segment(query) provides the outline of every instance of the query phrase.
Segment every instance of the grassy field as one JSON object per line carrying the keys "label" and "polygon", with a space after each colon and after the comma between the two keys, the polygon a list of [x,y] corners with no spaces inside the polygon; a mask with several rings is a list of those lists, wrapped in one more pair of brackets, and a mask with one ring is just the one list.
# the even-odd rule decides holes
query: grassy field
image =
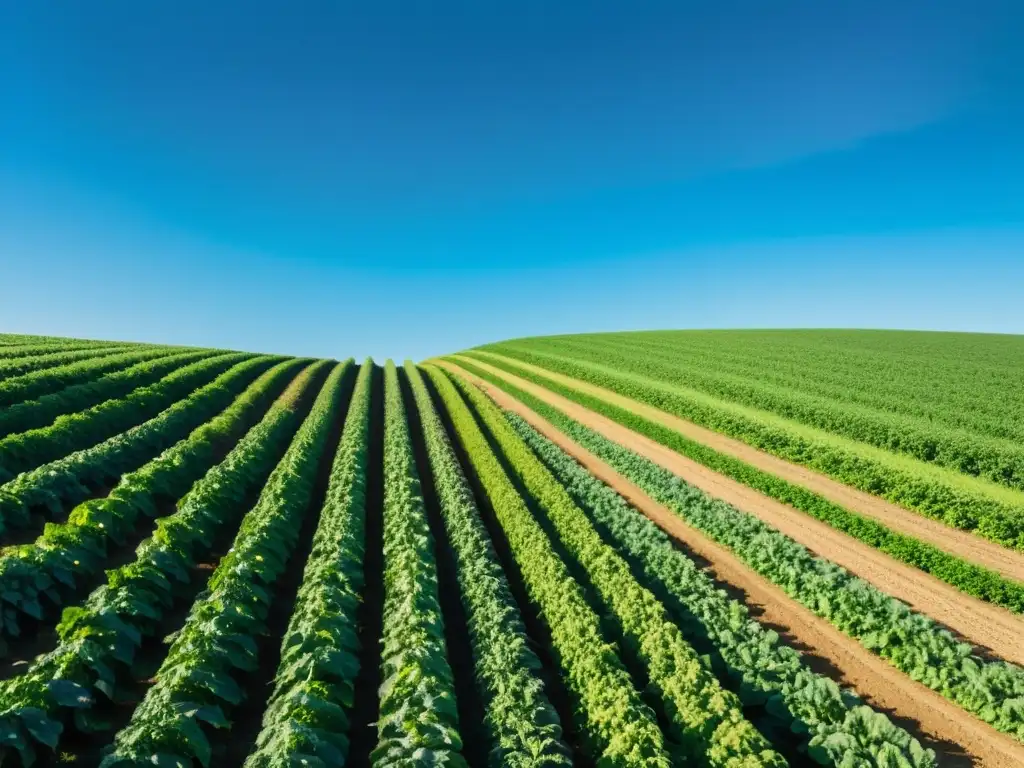
{"label": "grassy field", "polygon": [[[418,365],[309,359],[220,350],[0,335],[0,762],[6,765],[171,766],[728,766],[861,766],[1008,765],[1024,758],[1024,673],[1018,640],[1024,630],[1018,456],[1021,339],[971,335],[809,332],[655,332],[514,340]],[[846,506],[808,479],[812,470],[837,488],[864,491]]]}

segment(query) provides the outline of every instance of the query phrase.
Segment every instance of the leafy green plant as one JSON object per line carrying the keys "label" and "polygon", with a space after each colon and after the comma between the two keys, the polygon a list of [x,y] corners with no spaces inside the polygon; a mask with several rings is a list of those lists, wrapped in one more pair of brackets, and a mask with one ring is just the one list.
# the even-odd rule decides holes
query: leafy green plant
{"label": "leafy green plant", "polygon": [[[83,410],[112,398],[123,397],[138,387],[150,385],[177,368],[214,354],[210,351],[194,350],[170,354],[171,350],[158,348],[123,356],[119,368],[98,378],[94,377],[51,394],[46,394],[35,400],[27,400],[5,407],[0,413],[0,437],[46,426],[54,421],[58,416]],[[94,369],[87,373],[99,375]],[[140,361],[132,365],[133,358]]]}
{"label": "leafy green plant", "polygon": [[1024,669],[1002,661],[988,661],[975,655],[970,645],[961,642],[935,622],[832,563],[813,554],[766,523],[700,491],[662,467],[604,437],[529,394],[500,381],[496,383],[633,482],[692,525],[736,554],[741,560],[804,606],[903,672],[1003,732],[1024,742]]}
{"label": "leafy green plant", "polygon": [[440,765],[458,768],[467,765],[462,757],[453,677],[447,657],[442,616],[438,593],[434,542],[429,529],[395,364],[387,360],[384,371],[384,504],[383,521],[384,593],[380,702],[377,725],[378,742],[369,759],[376,768],[415,764]]}
{"label": "leafy green plant", "polygon": [[766,384],[775,391],[790,391],[863,407],[873,413],[897,414],[979,435],[1024,442],[1024,410],[1018,402],[1019,388],[1007,385],[1006,366],[1014,363],[1013,351],[1004,347],[1005,336],[986,355],[986,346],[995,339],[972,334],[962,343],[951,334],[853,333],[774,333],[704,334],[659,332],[600,334],[575,338],[571,344],[557,347],[572,358],[591,350],[596,354],[607,349],[618,355],[626,351],[654,361],[670,364],[674,372],[671,381],[702,386],[706,375],[726,398],[732,386]]}
{"label": "leafy green plant", "polygon": [[551,524],[570,557],[580,565],[599,598],[602,608],[615,618],[625,649],[644,669],[672,731],[681,744],[686,758],[708,766],[780,766],[786,763],[743,715],[738,697],[721,687],[716,678],[703,666],[697,652],[688,644],[657,598],[634,578],[626,561],[602,539],[570,495],[509,425],[499,409],[481,391],[459,379],[463,392],[505,456],[510,466]]}
{"label": "leafy green plant", "polygon": [[354,702],[355,681],[359,666],[359,643],[356,616],[363,589],[363,566],[365,543],[366,493],[369,453],[371,390],[374,373],[373,360],[367,360],[359,372],[338,450],[334,459],[327,493],[293,612],[282,642],[281,659],[254,750],[245,761],[246,768],[273,768],[303,760],[327,768],[345,766],[348,750],[349,710]]}
{"label": "leafy green plant", "polygon": [[103,345],[87,345],[83,347],[59,348],[53,352],[25,357],[17,357],[5,360],[0,360],[0,382],[10,378],[69,364],[76,362],[100,357],[126,351],[129,345],[111,343]]}
{"label": "leafy green plant", "polygon": [[[262,419],[238,443],[222,462],[209,471],[178,503],[174,514],[158,519],[152,537],[141,543],[134,562],[108,572],[107,583],[94,591],[81,607],[66,608],[58,632],[60,640],[56,648],[35,661],[25,673],[0,684],[0,720],[6,730],[0,730],[0,743],[21,750],[23,764],[31,764],[35,743],[54,748],[69,720],[81,732],[103,726],[91,717],[91,709],[100,698],[117,698],[120,678],[129,668],[142,641],[157,632],[161,613],[180,603],[178,586],[190,582],[196,562],[209,556],[215,538],[238,522],[244,500],[267,479],[302,419],[301,403],[319,380],[326,362],[309,366],[295,378]],[[48,724],[40,732],[57,735],[39,743],[23,721],[25,713],[36,724],[42,712]]]}
{"label": "leafy green plant", "polygon": [[539,676],[540,661],[529,646],[523,621],[468,484],[420,373],[410,361],[404,366],[422,422],[424,437],[445,529],[457,560],[457,578],[473,652],[477,682],[486,708],[485,717],[491,744],[489,763],[493,768],[512,767],[571,766],[571,755],[563,740],[559,718],[545,695],[543,683]]}
{"label": "leafy green plant", "polygon": [[9,406],[41,398],[66,388],[88,383],[104,375],[144,361],[191,351],[205,351],[212,355],[214,350],[193,350],[189,348],[180,348],[156,346],[129,347],[126,351],[118,350],[114,353],[24,374],[0,381],[0,406]]}
{"label": "leafy green plant", "polygon": [[264,488],[256,505],[246,514],[229,552],[220,562],[209,581],[207,590],[194,604],[182,629],[178,632],[152,686],[134,712],[128,725],[116,735],[113,750],[102,760],[102,768],[183,763],[198,760],[204,767],[212,764],[212,748],[204,727],[229,728],[226,710],[240,703],[244,694],[236,676],[256,669],[258,652],[254,637],[264,631],[275,585],[295,547],[303,517],[308,513],[319,462],[340,408],[340,393],[347,366],[337,366],[330,374],[311,411]]}
{"label": "leafy green plant", "polygon": [[183,398],[153,418],[89,448],[70,454],[17,477],[0,488],[0,532],[29,525],[33,510],[52,516],[60,515],[67,507],[90,497],[94,491],[120,478],[176,443],[228,405],[251,382],[276,360],[270,357],[254,357],[237,364],[210,383]]}
{"label": "leafy green plant", "polygon": [[702,638],[716,656],[716,668],[736,682],[743,705],[760,705],[778,724],[780,730],[804,735],[804,749],[821,765],[880,765],[879,756],[895,747],[901,759],[914,768],[930,768],[937,764],[933,751],[923,749],[916,739],[859,701],[852,693],[843,692],[835,682],[808,669],[798,652],[780,643],[778,635],[750,618],[747,607],[724,592],[651,521],[518,416],[507,411],[505,415],[516,431],[558,479],[601,532],[606,541],[625,556],[667,608],[686,635]]}
{"label": "leafy green plant", "polygon": [[184,494],[258,418],[308,360],[287,360],[267,371],[218,416],[196,428],[188,436],[136,471],[125,476],[107,497],[85,502],[74,509],[66,523],[49,525],[35,543],[11,548],[0,556],[0,583],[3,587],[1,615],[0,642],[19,633],[19,612],[41,620],[47,603],[58,606],[63,603],[62,586],[72,588],[80,581],[93,576],[105,562],[110,542],[120,543],[143,519],[157,514],[156,497],[174,499]]}
{"label": "leafy green plant", "polygon": [[[799,510],[907,564],[915,567],[966,593],[1018,613],[1024,612],[1024,585],[910,536],[893,531],[880,522],[850,511],[808,490],[688,438],[670,428],[593,397],[576,392],[550,381],[550,389],[650,438],[695,461]],[[501,387],[502,380],[481,368],[460,359],[458,364]]]}
{"label": "leafy green plant", "polygon": [[85,341],[72,342],[58,346],[51,343],[34,344],[36,343],[4,345],[0,349],[0,360],[5,360],[11,358],[28,358],[38,355],[50,354],[62,351],[74,351],[80,349],[86,349],[95,346],[93,342]]}
{"label": "leafy green plant", "polygon": [[485,490],[511,550],[530,597],[550,631],[553,652],[568,691],[574,699],[577,728],[585,741],[584,748],[596,764],[617,768],[667,768],[671,764],[664,739],[652,710],[644,703],[613,648],[602,635],[599,617],[587,602],[579,584],[575,582],[495,456],[487,439],[452,382],[438,369],[431,366],[424,368],[437,390],[475,474]]}
{"label": "leafy green plant", "polygon": [[[651,385],[668,384],[706,393],[730,402],[740,403],[890,451],[903,454],[1013,488],[1024,489],[1024,449],[1017,440],[976,433],[972,430],[886,409],[873,408],[847,401],[846,390],[834,390],[830,397],[800,391],[791,380],[781,385],[769,383],[751,373],[737,376],[715,367],[690,363],[688,356],[633,343],[626,347],[603,345],[596,347],[586,342],[575,342],[552,349],[546,344],[537,345],[536,350],[547,356],[551,364],[565,363],[585,368],[594,363],[649,380]],[[510,347],[514,349],[534,348],[530,345]]]}
{"label": "leafy green plant", "polygon": [[[108,400],[81,412],[62,415],[48,426],[0,439],[0,481],[6,482],[16,475],[71,453],[88,447],[152,418],[184,396],[201,387],[232,366],[250,359],[251,355],[240,353],[228,353],[206,358],[176,369],[156,383],[139,388],[120,399]],[[267,365],[272,358],[263,358]]]}
{"label": "leafy green plant", "polygon": [[[603,387],[737,439],[786,460],[809,467],[842,482],[959,529],[971,531],[1007,547],[1024,549],[1024,508],[973,488],[917,474],[900,467],[898,462],[885,461],[862,452],[801,434],[725,407],[716,406],[688,396],[680,391],[670,392],[660,387],[639,383],[629,374],[624,375],[546,356],[503,349],[501,353],[512,355],[517,359]],[[488,356],[486,362],[558,392],[577,401],[586,396],[503,360]]]}

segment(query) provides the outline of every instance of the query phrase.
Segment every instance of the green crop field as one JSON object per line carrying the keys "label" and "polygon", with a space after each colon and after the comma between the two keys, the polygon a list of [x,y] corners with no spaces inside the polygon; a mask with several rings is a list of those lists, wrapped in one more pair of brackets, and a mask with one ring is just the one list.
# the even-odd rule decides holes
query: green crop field
{"label": "green crop field", "polygon": [[646,766],[899,768],[1024,765],[1024,337],[875,331],[666,331],[543,337],[500,342],[417,364],[339,361],[188,347],[0,335],[0,765],[138,767],[435,766],[638,768]]}

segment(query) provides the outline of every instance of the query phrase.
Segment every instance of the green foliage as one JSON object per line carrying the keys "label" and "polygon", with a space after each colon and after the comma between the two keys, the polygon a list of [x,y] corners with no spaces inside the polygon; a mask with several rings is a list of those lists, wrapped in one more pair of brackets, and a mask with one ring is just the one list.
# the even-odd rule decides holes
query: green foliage
{"label": "green foliage", "polygon": [[489,765],[493,768],[534,768],[572,765],[569,751],[562,739],[562,730],[557,715],[545,695],[543,683],[537,673],[541,663],[529,646],[523,622],[504,573],[473,498],[473,494],[418,370],[410,361],[404,365],[422,422],[424,437],[445,529],[456,557],[459,589],[474,657],[475,675],[486,709],[484,717],[490,739]]}
{"label": "green foliage", "polygon": [[380,702],[377,745],[369,757],[374,768],[422,764],[459,767],[467,765],[462,757],[452,671],[448,662],[438,590],[434,544],[428,524],[395,364],[389,360],[384,369],[384,506],[383,521],[384,593]]}
{"label": "green foliage", "polygon": [[[0,346],[42,346],[56,349],[82,347],[90,345],[108,346],[117,342],[77,339],[58,336],[51,336],[31,334],[0,334]],[[122,346],[142,346],[134,343],[122,342]]]}
{"label": "green foliage", "polygon": [[[893,531],[876,520],[856,514],[808,490],[688,438],[674,430],[598,399],[545,380],[549,388],[702,464],[803,512],[907,564],[918,568],[966,593],[1018,613],[1024,612],[1024,585],[907,535]],[[466,369],[500,386],[503,381],[471,363],[460,362]]]}
{"label": "green foliage", "polygon": [[[165,631],[167,614],[184,608],[217,543],[238,534],[184,621],[171,636],[155,682],[107,751],[103,767],[218,765],[222,743],[246,691],[287,562],[294,552],[332,429],[338,422],[355,366],[201,349],[0,335],[0,533],[55,517],[35,543],[0,550],[0,642],[35,621],[47,629],[63,607],[55,647],[0,681],[0,763],[64,762],[81,756],[66,734],[113,733],[104,711],[125,706],[138,683],[140,649]],[[935,758],[903,730],[818,674],[709,580],[659,529],[517,418],[507,418],[475,388],[460,390],[441,370],[427,368],[487,500],[531,607],[550,634],[549,657],[569,696],[580,755],[572,755],[542,681],[544,675],[476,500],[419,369],[407,362],[406,374],[420,420],[446,543],[450,548],[489,750],[488,768],[555,768],[582,759],[604,768],[783,765],[769,742],[796,738],[809,758],[823,765],[932,768]],[[850,362],[798,334],[778,349],[767,332],[739,349],[711,339],[648,335],[510,343],[497,351],[643,390],[658,407],[677,408],[811,464],[823,460],[836,477],[852,472],[881,494],[906,495],[920,509],[961,526],[1010,543],[1024,524],[1009,505],[1015,491],[955,476],[963,485],[935,485],[953,473],[895,456],[899,452],[1011,485],[1017,480],[1013,441],[1024,435],[1024,406],[1000,418],[998,398],[1024,401],[1003,342],[952,341],[925,381],[914,375],[938,350],[872,341],[852,350]],[[370,360],[359,373],[292,615],[281,641],[281,659],[247,768],[344,767],[362,647],[357,618],[362,597],[372,395],[375,370]],[[895,665],[1000,729],[1024,741],[1024,670],[980,659],[932,623],[759,523],[698,493],[665,472],[549,410],[545,415],[676,511],[807,606]],[[465,765],[431,535],[396,367],[389,361],[384,372],[384,613],[375,766]],[[1023,610],[1022,587],[838,507],[806,491],[640,420],[627,423],[712,467],[987,600]],[[866,442],[863,455],[819,451],[808,425]],[[130,562],[107,570],[104,584],[75,601],[148,530]],[[743,716],[744,706],[756,715],[761,734]],[[500,363],[522,376],[515,359]],[[173,514],[156,517],[177,497]]]}
{"label": "green foliage", "polygon": [[[634,337],[619,344],[596,344],[590,339],[519,343],[515,348],[551,354],[577,364],[597,363],[659,382],[675,384],[717,397],[774,413],[787,418],[887,450],[904,454],[1014,488],[1024,489],[1024,449],[1020,445],[1023,435],[1012,433],[1009,438],[979,433],[970,427],[943,423],[931,416],[923,417],[896,410],[903,398],[896,394],[895,402],[870,406],[848,401],[847,394],[857,383],[849,381],[844,389],[835,385],[828,394],[801,391],[799,379],[789,378],[777,383],[764,380],[763,366],[737,373],[708,362],[706,358],[695,360],[689,351],[662,344],[638,343]],[[756,350],[750,350],[750,363],[760,362]],[[915,377],[907,375],[905,379],[912,383]],[[965,385],[962,380],[956,384],[958,389]]]}
{"label": "green foliage", "polygon": [[[877,755],[892,747],[914,768],[936,766],[934,753],[921,747],[917,740],[860,702],[853,694],[843,692],[831,679],[815,673],[804,664],[798,652],[780,643],[778,635],[750,618],[747,607],[722,590],[682,552],[660,528],[515,414],[505,413],[507,419],[600,530],[605,540],[627,558],[649,587],[667,607],[687,637],[698,636],[715,656],[715,669],[733,679],[744,705],[764,705],[766,713],[777,721],[779,730],[803,734],[805,749],[823,765],[879,765]],[[863,728],[864,719],[872,721],[872,728]]]}
{"label": "green foliage", "polygon": [[69,347],[59,348],[55,351],[24,357],[16,357],[9,359],[0,359],[0,384],[8,379],[25,375],[31,373],[108,355],[124,352],[130,345],[110,343],[102,345],[88,344],[83,347]]}
{"label": "green foliage", "polygon": [[552,649],[566,686],[574,700],[578,730],[586,741],[585,747],[594,763],[611,768],[667,768],[671,763],[654,713],[645,705],[612,646],[602,636],[599,617],[588,604],[581,589],[552,548],[549,540],[513,486],[471,413],[450,380],[438,368],[425,368],[437,389],[475,473],[485,489],[530,596],[551,634]]}
{"label": "green foliage", "polygon": [[[791,462],[807,466],[839,481],[960,529],[975,532],[1007,547],[1024,549],[1024,508],[975,489],[916,474],[900,466],[843,446],[821,440],[748,415],[689,396],[679,388],[670,390],[656,383],[641,383],[631,371],[642,369],[639,362],[627,373],[616,372],[545,355],[523,352],[517,349],[501,348],[503,354],[597,385],[732,437]],[[553,389],[557,386],[549,380],[488,356],[487,362]]]}
{"label": "green foliage", "polygon": [[700,491],[658,465],[587,428],[533,396],[501,382],[504,388],[572,438],[706,535],[731,550],[749,566],[813,612],[914,679],[932,689],[999,730],[1024,742],[1024,669],[1002,661],[986,661],[936,623],[836,565],[813,554],[766,523]]}
{"label": "green foliage", "polygon": [[272,768],[291,765],[302,760],[328,768],[340,768],[346,763],[349,723],[346,710],[353,705],[360,650],[356,617],[362,593],[370,426],[371,388],[375,369],[371,359],[360,370],[333,465],[327,493],[291,619],[282,642],[281,659],[255,748],[246,761],[246,768]]}
{"label": "green foliage", "polygon": [[669,617],[663,605],[632,576],[628,563],[611,547],[605,543],[565,489],[508,424],[500,411],[483,393],[459,380],[464,392],[519,479],[550,522],[562,545],[583,570],[601,602],[601,607],[613,617],[620,629],[625,650],[643,666],[674,736],[679,740],[686,758],[707,766],[778,766],[786,764],[761,735],[742,715],[740,702],[734,694],[723,689]]}
{"label": "green foliage", "polygon": [[[318,363],[305,369],[220,464],[209,471],[178,503],[175,513],[157,520],[153,536],[139,545],[134,562],[108,572],[107,583],[94,591],[81,607],[66,608],[58,628],[59,646],[33,663],[25,673],[0,684],[0,720],[12,730],[0,730],[0,742],[16,740],[20,713],[28,709],[40,711],[56,724],[63,724],[70,712],[89,707],[100,697],[117,698],[119,675],[129,668],[144,637],[151,637],[158,629],[161,612],[176,605],[178,585],[190,582],[195,564],[209,555],[215,537],[237,523],[246,497],[265,482],[302,419],[298,409],[299,399],[319,378],[326,363]],[[85,717],[76,717],[75,726],[86,731],[89,726]],[[26,750],[32,747],[31,740],[25,740]],[[76,695],[59,695],[72,690]]]}
{"label": "green foliage", "polygon": [[37,399],[23,401],[0,410],[0,437],[50,425],[58,416],[80,411],[111,399],[124,397],[138,387],[150,385],[181,366],[214,355],[211,351],[194,350],[171,353],[171,349],[161,348],[116,356],[121,359],[116,370],[95,379],[102,371],[98,365],[82,373],[83,381],[51,394],[45,394]]}
{"label": "green foliage", "polygon": [[223,373],[212,382],[187,395],[153,418],[89,448],[75,452],[19,476],[0,488],[0,535],[6,530],[29,525],[32,511],[41,511],[51,516],[58,516],[69,506],[89,497],[94,489],[103,487],[170,447],[231,403],[241,390],[274,362],[275,358],[261,356],[245,360]]}
{"label": "green foliage", "polygon": [[49,525],[33,545],[20,546],[0,556],[0,583],[3,587],[2,598],[0,639],[19,634],[19,612],[41,619],[44,604],[62,604],[61,586],[75,587],[77,580],[90,578],[103,566],[110,542],[121,543],[139,524],[140,520],[157,514],[156,498],[174,499],[184,494],[255,421],[307,361],[288,360],[267,371],[218,416],[196,428],[188,436],[136,471],[126,475],[107,497],[84,502],[73,510],[66,523]]}
{"label": "green foliage", "polygon": [[213,354],[213,350],[193,350],[189,348],[148,346],[131,347],[126,351],[118,350],[111,354],[32,372],[0,381],[0,406],[6,407],[41,398],[67,388],[88,383],[102,376],[148,360],[195,351]]}
{"label": "green foliage", "polygon": [[113,342],[55,337],[4,335],[5,342],[0,343],[0,360],[11,358],[25,358],[34,356],[96,348],[118,347],[122,349],[147,347],[152,345],[145,345],[128,342]]}
{"label": "green foliage", "polygon": [[1024,362],[1019,337],[885,332],[803,332],[785,333],[685,334],[671,333],[605,334],[589,337],[588,343],[621,352],[624,348],[642,350],[645,357],[670,363],[688,383],[692,373],[711,375],[724,387],[738,384],[761,384],[867,408],[870,412],[900,414],[927,423],[968,431],[972,434],[1024,442],[1024,408],[1019,401],[1024,388],[1007,379],[1007,370]]}
{"label": "green foliage", "polygon": [[133,713],[130,723],[116,735],[113,751],[103,759],[102,768],[151,765],[160,760],[197,761],[208,768],[213,757],[205,727],[228,728],[227,712],[242,700],[242,689],[234,676],[255,669],[257,662],[256,636],[264,631],[275,585],[296,545],[303,517],[308,512],[319,463],[332,426],[340,408],[340,393],[347,366],[336,366],[281,461],[273,471],[255,506],[245,516],[232,546],[211,577],[206,591],[194,604],[158,672],[156,682]]}
{"label": "green foliage", "polygon": [[28,358],[39,355],[51,354],[63,351],[72,351],[91,348],[96,346],[95,342],[83,341],[71,341],[70,343],[57,346],[51,343],[34,343],[3,345],[0,349],[0,361],[16,358]]}
{"label": "green foliage", "polygon": [[[232,366],[253,359],[251,355],[240,353],[227,353],[200,360],[176,369],[154,384],[136,389],[120,399],[108,400],[81,412],[62,415],[48,426],[0,439],[0,482],[6,482],[19,473],[36,468],[45,463],[93,445],[156,416],[181,398],[201,387]],[[272,358],[263,358],[264,364],[268,366]]]}

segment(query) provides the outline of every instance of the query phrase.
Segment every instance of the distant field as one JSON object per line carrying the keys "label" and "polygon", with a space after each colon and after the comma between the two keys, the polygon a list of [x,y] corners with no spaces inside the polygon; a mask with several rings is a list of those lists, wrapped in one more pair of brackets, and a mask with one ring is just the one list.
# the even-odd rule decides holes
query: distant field
{"label": "distant field", "polygon": [[578,379],[646,403],[929,516],[1016,548],[1024,547],[1024,357],[1022,337],[868,331],[753,331],[749,332],[656,332],[544,338],[494,344],[480,349]]}
{"label": "distant field", "polygon": [[859,766],[1024,765],[1024,348],[1020,337],[846,331],[626,332],[512,340],[416,365],[311,359],[224,350],[0,335],[0,764],[7,765],[170,766],[603,766]]}

